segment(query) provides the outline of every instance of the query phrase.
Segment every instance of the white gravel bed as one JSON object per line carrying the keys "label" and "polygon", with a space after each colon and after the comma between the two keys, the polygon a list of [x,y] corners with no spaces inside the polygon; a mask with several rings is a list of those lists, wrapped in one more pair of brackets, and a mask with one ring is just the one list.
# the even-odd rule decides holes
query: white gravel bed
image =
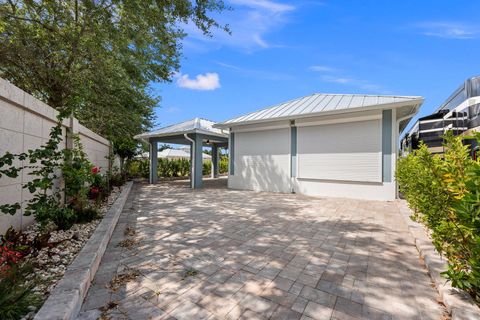
{"label": "white gravel bed", "polygon": [[[27,278],[27,285],[33,280],[35,283],[34,291],[42,295],[44,302],[57,283],[63,276],[68,266],[75,258],[79,252],[93,233],[97,226],[101,221],[104,215],[120,194],[121,188],[117,187],[113,187],[109,197],[102,202],[99,208],[100,218],[87,223],[78,223],[73,225],[71,229],[67,230],[54,230],[50,229],[50,237],[48,241],[49,246],[43,248],[39,251],[30,254],[22,259],[22,263],[29,263],[34,267],[33,271]],[[32,240],[41,233],[38,224],[33,224],[23,231],[28,240]],[[38,309],[32,306],[31,311],[21,319],[25,320],[33,319]]]}

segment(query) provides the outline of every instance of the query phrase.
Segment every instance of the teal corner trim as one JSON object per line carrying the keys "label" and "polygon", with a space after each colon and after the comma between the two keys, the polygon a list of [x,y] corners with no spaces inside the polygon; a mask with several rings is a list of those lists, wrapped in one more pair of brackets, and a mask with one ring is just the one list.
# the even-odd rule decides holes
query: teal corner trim
{"label": "teal corner trim", "polygon": [[383,110],[382,115],[382,182],[392,182],[392,121],[392,110]]}
{"label": "teal corner trim", "polygon": [[235,173],[234,161],[235,151],[235,135],[232,131],[230,134],[229,152],[230,170],[230,175],[234,175]]}
{"label": "teal corner trim", "polygon": [[293,126],[291,128],[290,126],[291,140],[291,144],[290,148],[291,154],[290,165],[291,177],[296,177],[297,175],[297,127]]}
{"label": "teal corner trim", "polygon": [[203,136],[200,134],[196,134],[194,135],[195,145],[194,152],[193,156],[195,157],[194,164],[194,181],[193,186],[194,188],[198,188],[202,187],[203,181],[202,182],[203,176],[203,172],[202,174],[203,166]]}
{"label": "teal corner trim", "polygon": [[150,142],[150,155],[149,153],[150,159],[150,172],[149,181],[152,185],[158,182],[158,142],[154,140],[153,140],[151,141]]}

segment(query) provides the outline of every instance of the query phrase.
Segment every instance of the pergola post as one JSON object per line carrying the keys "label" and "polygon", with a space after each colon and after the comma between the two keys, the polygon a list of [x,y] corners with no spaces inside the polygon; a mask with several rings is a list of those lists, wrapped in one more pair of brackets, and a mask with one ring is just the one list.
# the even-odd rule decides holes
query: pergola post
{"label": "pergola post", "polygon": [[149,181],[152,185],[158,182],[158,142],[154,140],[150,140],[150,152],[149,156],[150,162],[150,170]]}
{"label": "pergola post", "polygon": [[202,187],[203,167],[203,136],[199,134],[195,134],[194,139],[195,142],[194,145],[192,157],[193,161],[193,175],[192,173],[193,181],[193,188],[198,188]]}
{"label": "pergola post", "polygon": [[212,164],[211,177],[214,178],[218,178],[219,171],[218,160],[218,146],[215,144],[213,144],[212,147],[212,160],[211,158]]}
{"label": "pergola post", "polygon": [[187,137],[192,140],[194,140],[190,142],[190,184],[191,188],[199,188],[202,186],[203,156],[203,136],[199,134],[195,134],[192,136]]}

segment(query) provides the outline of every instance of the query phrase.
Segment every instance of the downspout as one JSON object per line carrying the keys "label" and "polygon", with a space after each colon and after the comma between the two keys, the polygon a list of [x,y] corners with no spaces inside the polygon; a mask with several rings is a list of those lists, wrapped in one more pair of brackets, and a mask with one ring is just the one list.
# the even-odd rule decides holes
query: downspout
{"label": "downspout", "polygon": [[195,170],[195,140],[194,140],[187,136],[189,135],[185,133],[184,134],[185,139],[186,139],[192,143],[191,150],[191,162],[192,160],[191,167],[191,186],[192,190],[194,188]]}

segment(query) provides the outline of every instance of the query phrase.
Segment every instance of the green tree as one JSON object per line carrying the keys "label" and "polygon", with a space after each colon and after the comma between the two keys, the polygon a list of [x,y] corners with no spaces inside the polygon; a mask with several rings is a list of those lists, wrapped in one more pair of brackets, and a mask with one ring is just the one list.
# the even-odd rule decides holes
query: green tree
{"label": "green tree", "polygon": [[157,105],[159,99],[150,93],[147,86],[152,82],[170,81],[174,71],[178,70],[181,53],[181,40],[185,35],[181,24],[193,23],[205,34],[210,36],[212,28],[220,28],[228,31],[228,27],[219,25],[209,14],[227,9],[222,0],[167,0],[163,1],[151,0],[71,0],[61,1],[39,0],[0,0],[0,75],[58,110],[73,112],[80,121],[91,129],[111,139],[116,146],[131,145],[133,135],[140,133],[152,125],[153,107]]}

